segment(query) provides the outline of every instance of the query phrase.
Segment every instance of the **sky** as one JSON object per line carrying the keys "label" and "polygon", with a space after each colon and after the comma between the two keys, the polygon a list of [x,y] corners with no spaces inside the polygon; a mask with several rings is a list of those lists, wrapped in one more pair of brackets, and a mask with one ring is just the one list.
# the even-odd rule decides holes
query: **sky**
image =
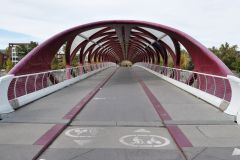
{"label": "sky", "polygon": [[40,43],[54,35],[66,29],[79,25],[91,22],[106,20],[124,19],[131,20],[140,20],[158,23],[170,26],[178,29],[190,35],[207,47],[218,46],[223,43],[227,42],[233,45],[236,44],[240,46],[240,22],[239,18],[240,14],[240,0],[1,0],[0,19],[0,49],[6,48],[9,42],[23,42],[36,41]]}

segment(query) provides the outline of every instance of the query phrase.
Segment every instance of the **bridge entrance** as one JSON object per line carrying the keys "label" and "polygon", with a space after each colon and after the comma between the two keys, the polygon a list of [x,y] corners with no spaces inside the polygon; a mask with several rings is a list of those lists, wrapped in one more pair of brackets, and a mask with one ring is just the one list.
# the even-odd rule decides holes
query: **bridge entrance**
{"label": "bridge entrance", "polygon": [[[200,159],[206,159],[213,157],[221,159],[223,156],[232,159],[237,158],[232,155],[233,150],[237,147],[240,141],[237,133],[240,129],[233,121],[232,117],[225,115],[209,104],[193,96],[139,67],[121,67],[117,68],[110,68],[91,77],[30,104],[5,118],[0,125],[20,123],[23,125],[27,125],[36,131],[41,129],[35,139],[27,139],[27,130],[20,130],[21,125],[15,126],[16,133],[6,134],[3,137],[16,139],[15,134],[22,135],[22,138],[26,140],[27,146],[45,146],[47,142],[51,140],[55,134],[60,134],[47,149],[39,155],[39,159],[80,159],[91,159],[93,160],[116,159],[151,159],[155,160],[164,159],[190,159],[193,157]],[[11,147],[16,146],[18,142],[23,146],[22,142],[12,141]],[[93,96],[89,95],[95,91],[97,86],[99,89]],[[29,148],[26,147],[22,152],[27,152]],[[39,150],[35,148],[33,154]],[[8,126],[7,132],[12,128]],[[224,143],[221,139],[227,139]],[[106,82],[99,86],[103,81]],[[3,134],[7,131],[2,130]],[[35,135],[34,130],[31,134]],[[85,100],[89,102],[84,104]],[[61,98],[65,95],[64,99]]]}

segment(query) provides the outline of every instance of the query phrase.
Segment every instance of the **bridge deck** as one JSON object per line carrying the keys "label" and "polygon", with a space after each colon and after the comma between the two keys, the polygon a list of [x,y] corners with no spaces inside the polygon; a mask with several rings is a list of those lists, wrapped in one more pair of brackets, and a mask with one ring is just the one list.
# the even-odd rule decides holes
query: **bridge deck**
{"label": "bridge deck", "polygon": [[[39,159],[46,160],[105,160],[112,159],[116,160],[131,159],[141,160],[145,159],[154,160],[162,160],[188,159],[195,160],[210,159],[214,160],[218,159],[235,160],[240,156],[232,156],[234,148],[240,146],[240,127],[234,123],[232,117],[228,116],[205,102],[181,90],[150,73],[140,68],[119,68],[107,81],[106,77],[110,75],[115,69],[114,68],[108,69],[80,82],[47,96],[28,105],[11,114],[0,123],[0,159],[8,160],[13,159],[31,159],[40,155]],[[107,84],[97,85],[105,80]],[[49,147],[48,145],[54,140],[54,141]],[[55,140],[53,139],[60,134]]]}

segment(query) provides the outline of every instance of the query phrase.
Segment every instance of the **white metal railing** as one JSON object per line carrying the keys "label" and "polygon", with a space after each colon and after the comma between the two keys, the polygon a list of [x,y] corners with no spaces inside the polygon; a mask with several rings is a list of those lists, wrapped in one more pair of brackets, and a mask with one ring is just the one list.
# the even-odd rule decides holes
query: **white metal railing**
{"label": "white metal railing", "polygon": [[219,108],[229,115],[233,115],[238,124],[240,124],[240,105],[239,107],[240,101],[240,78],[233,75],[227,75],[227,77],[220,76],[186,70],[181,69],[162,66],[146,63],[137,63],[133,65],[135,65],[143,68],[156,75],[169,82],[190,93],[198,97]]}
{"label": "white metal railing", "polygon": [[15,75],[11,82],[8,89],[8,99],[11,100],[15,99],[19,97],[23,96],[54,85],[79,76],[89,72],[113,65],[113,63],[107,62],[105,63],[91,64],[87,64],[82,66],[74,67],[64,69],[45,71],[47,72],[42,72],[24,75],[16,76]]}
{"label": "white metal railing", "polygon": [[153,64],[145,63],[137,63],[137,65],[143,66],[152,70],[158,73],[173,79],[181,82],[195,88],[215,96],[224,100],[230,102],[231,98],[231,89],[229,81],[227,77],[225,77],[203,73],[192,71],[175,68],[167,67]]}

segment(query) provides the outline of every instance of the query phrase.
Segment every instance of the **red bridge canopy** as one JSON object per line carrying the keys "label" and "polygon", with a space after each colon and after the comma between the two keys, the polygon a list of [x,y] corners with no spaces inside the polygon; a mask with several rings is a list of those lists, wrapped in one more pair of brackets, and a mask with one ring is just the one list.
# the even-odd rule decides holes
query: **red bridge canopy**
{"label": "red bridge canopy", "polygon": [[79,63],[93,63],[110,61],[113,62],[118,63],[124,60],[128,60],[133,63],[140,62],[144,62],[158,64],[162,61],[164,65],[168,65],[168,54],[172,57],[174,65],[176,68],[180,67],[180,59],[181,55],[180,48],[181,45],[185,47],[191,58],[194,65],[194,70],[200,72],[220,75],[225,76],[232,73],[225,65],[224,63],[205,47],[196,40],[185,33],[173,28],[159,24],[141,21],[123,20],[113,20],[109,21],[102,21],[81,25],[64,31],[52,37],[41,44],[33,50],[16,65],[9,73],[17,75],[50,70],[51,68],[51,63],[54,57],[62,46],[66,44],[65,56],[67,65],[71,65],[72,60],[76,55],[79,56]]}

